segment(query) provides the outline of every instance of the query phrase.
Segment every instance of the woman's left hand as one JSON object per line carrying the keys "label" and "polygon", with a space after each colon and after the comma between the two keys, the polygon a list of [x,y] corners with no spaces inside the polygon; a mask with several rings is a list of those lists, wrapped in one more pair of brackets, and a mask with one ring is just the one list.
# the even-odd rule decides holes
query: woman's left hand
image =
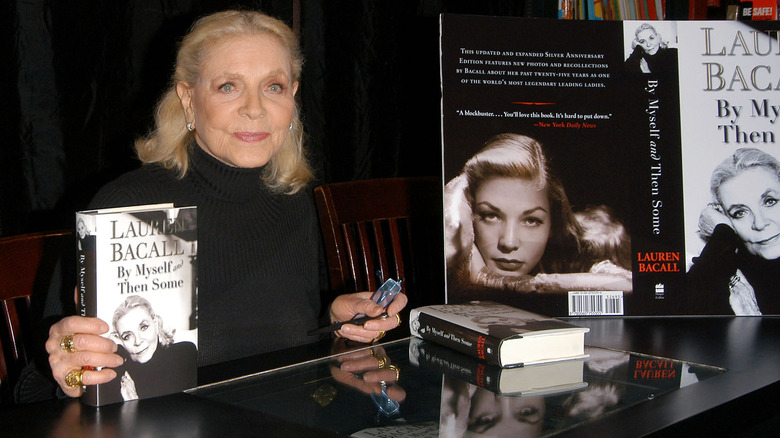
{"label": "woman's left hand", "polygon": [[120,392],[125,402],[126,401],[139,399],[134,381],[130,375],[126,370],[121,379],[120,388]]}
{"label": "woman's left hand", "polygon": [[367,321],[361,326],[350,324],[346,324],[339,330],[335,332],[337,336],[360,342],[367,343],[373,342],[384,336],[384,333],[399,326],[401,322],[400,315],[396,316],[406,305],[408,300],[405,294],[398,294],[390,305],[385,309],[371,300],[372,292],[359,292],[359,293],[339,295],[332,303],[330,309],[330,318],[332,323],[339,321],[347,321],[359,314],[364,314],[371,317],[378,317],[386,310],[387,318],[378,318]]}

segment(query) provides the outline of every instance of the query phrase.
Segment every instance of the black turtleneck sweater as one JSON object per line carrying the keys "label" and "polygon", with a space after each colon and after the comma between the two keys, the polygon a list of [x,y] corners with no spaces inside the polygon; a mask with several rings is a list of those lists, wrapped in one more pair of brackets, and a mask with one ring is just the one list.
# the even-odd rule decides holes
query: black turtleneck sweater
{"label": "black turtleneck sweater", "polygon": [[319,256],[320,236],[314,203],[308,190],[302,190],[293,195],[275,194],[265,187],[260,178],[262,168],[248,169],[229,167],[195,146],[190,155],[190,167],[184,179],[178,178],[175,170],[168,170],[156,165],[147,165],[123,175],[101,189],[89,205],[91,209],[143,204],[171,202],[178,207],[196,205],[198,217],[198,298],[199,362],[201,366],[316,341],[305,333],[317,326],[317,317],[320,311]]}

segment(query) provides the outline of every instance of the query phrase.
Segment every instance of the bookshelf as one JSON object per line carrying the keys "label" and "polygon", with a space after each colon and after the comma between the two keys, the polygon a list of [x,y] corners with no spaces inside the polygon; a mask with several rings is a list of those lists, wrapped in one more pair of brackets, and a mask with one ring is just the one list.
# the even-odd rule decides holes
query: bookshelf
{"label": "bookshelf", "polygon": [[724,20],[728,19],[751,20],[777,20],[778,0],[752,0],[748,1],[730,0],[557,0],[557,18],[562,19],[597,20],[682,20],[686,19],[695,20]]}

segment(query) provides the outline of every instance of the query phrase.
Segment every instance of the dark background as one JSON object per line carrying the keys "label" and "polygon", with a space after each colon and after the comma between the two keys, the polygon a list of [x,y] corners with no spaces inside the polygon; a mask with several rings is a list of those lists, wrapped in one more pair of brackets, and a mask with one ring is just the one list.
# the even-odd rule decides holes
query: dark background
{"label": "dark background", "polygon": [[299,93],[307,133],[310,157],[320,183],[380,177],[441,175],[440,93],[438,33],[440,12],[516,16],[555,14],[555,0],[514,1],[376,0],[260,0],[252,1],[188,0],[146,0],[63,2],[52,0],[10,0],[0,5],[0,52],[4,65],[0,70],[0,129],[4,135],[0,149],[0,236],[36,231],[73,227],[73,212],[85,207],[96,190],[106,182],[138,165],[132,147],[134,139],[150,130],[153,105],[169,81],[177,42],[197,17],[214,11],[233,8],[258,9],[277,17],[300,30],[302,45],[307,60]]}

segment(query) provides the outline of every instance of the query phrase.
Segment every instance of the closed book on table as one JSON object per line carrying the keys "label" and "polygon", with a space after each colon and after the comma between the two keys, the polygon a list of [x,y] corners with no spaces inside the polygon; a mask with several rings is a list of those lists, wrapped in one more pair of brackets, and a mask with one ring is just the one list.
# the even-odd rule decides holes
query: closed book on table
{"label": "closed book on table", "polygon": [[487,301],[474,301],[462,304],[434,305],[413,309],[410,313],[410,332],[415,336],[450,348],[502,367],[512,367],[585,357],[584,348],[584,336],[589,329],[506,305]]}
{"label": "closed book on table", "polygon": [[174,207],[170,203],[76,212],[77,244],[78,305],[81,316],[97,317],[109,324],[109,332],[103,335],[117,343],[117,353],[124,358],[124,364],[114,369],[118,377],[106,384],[86,386],[81,401],[94,406],[179,392],[197,385],[197,207]]}

